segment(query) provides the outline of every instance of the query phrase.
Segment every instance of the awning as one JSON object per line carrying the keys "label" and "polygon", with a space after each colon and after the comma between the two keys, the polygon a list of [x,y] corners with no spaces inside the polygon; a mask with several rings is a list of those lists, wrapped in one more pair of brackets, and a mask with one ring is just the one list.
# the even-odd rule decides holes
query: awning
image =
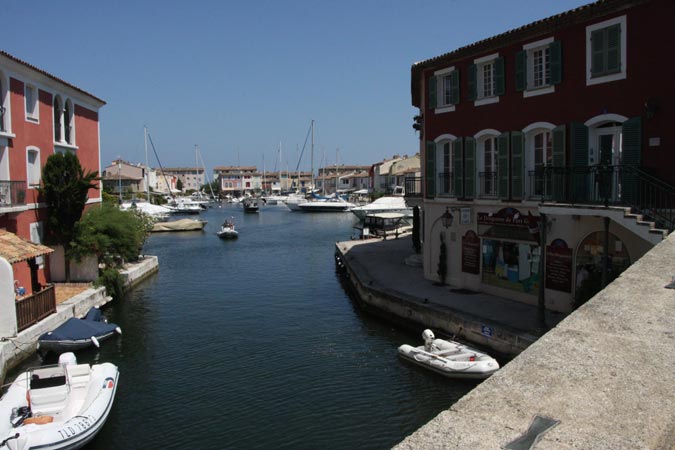
{"label": "awning", "polygon": [[2,257],[12,264],[52,253],[54,250],[46,246],[40,244],[36,244],[21,238],[16,235],[5,230],[0,230],[0,257]]}

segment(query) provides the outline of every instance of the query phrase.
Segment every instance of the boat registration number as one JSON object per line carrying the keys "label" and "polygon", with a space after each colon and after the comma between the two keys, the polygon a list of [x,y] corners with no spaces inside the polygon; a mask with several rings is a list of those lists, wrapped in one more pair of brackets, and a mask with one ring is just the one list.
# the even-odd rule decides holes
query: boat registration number
{"label": "boat registration number", "polygon": [[87,430],[92,426],[94,422],[92,418],[84,416],[79,416],[76,418],[72,419],[65,424],[63,428],[59,429],[58,432],[61,436],[64,439],[72,437]]}

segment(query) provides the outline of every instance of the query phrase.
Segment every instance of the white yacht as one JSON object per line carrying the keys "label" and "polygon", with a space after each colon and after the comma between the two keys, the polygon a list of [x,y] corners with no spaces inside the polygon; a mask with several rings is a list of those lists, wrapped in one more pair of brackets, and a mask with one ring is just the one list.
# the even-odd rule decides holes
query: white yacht
{"label": "white yacht", "polygon": [[364,220],[367,215],[389,212],[394,213],[400,213],[406,216],[412,216],[412,208],[406,205],[404,197],[396,196],[383,196],[368,204],[361,206],[357,206],[351,209],[351,212],[357,216],[360,220]]}

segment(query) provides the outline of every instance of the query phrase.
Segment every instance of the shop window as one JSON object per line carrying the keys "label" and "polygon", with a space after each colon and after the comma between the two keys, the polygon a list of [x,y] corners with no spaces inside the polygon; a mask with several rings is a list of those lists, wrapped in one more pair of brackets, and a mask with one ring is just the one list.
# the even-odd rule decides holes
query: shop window
{"label": "shop window", "polygon": [[540,251],[539,246],[527,243],[522,243],[487,239],[483,239],[482,250],[483,269],[482,278],[484,283],[499,287],[535,295],[539,292],[539,265]]}
{"label": "shop window", "polygon": [[[602,282],[603,259],[605,254],[604,245],[605,236],[603,232],[599,231],[590,234],[582,241],[577,251],[576,261],[575,296],[576,305],[579,306],[591,298],[603,288]],[[620,275],[631,264],[630,257],[624,243],[616,236],[610,233],[608,237],[609,248],[608,257],[608,269],[606,280],[608,284]]]}

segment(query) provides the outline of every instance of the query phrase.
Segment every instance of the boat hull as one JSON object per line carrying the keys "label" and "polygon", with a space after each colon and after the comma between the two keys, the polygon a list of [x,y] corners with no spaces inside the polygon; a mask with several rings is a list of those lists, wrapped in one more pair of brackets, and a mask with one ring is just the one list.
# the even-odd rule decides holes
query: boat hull
{"label": "boat hull", "polygon": [[[50,340],[38,340],[38,350],[43,353],[50,352],[59,353],[72,352],[94,346],[94,344],[90,337],[86,339],[70,340],[62,340],[58,341]],[[117,333],[113,331],[105,334],[94,336],[99,342],[109,339]]]}
{"label": "boat hull", "polygon": [[[463,359],[455,360],[440,356],[443,352],[437,354],[426,352],[423,346],[418,347],[414,347],[404,344],[398,348],[399,356],[406,360],[426,369],[433,371],[445,377],[459,379],[486,379],[499,369],[499,365],[495,359],[465,346],[461,346],[461,350],[455,354]],[[470,355],[476,360],[470,360]]]}

